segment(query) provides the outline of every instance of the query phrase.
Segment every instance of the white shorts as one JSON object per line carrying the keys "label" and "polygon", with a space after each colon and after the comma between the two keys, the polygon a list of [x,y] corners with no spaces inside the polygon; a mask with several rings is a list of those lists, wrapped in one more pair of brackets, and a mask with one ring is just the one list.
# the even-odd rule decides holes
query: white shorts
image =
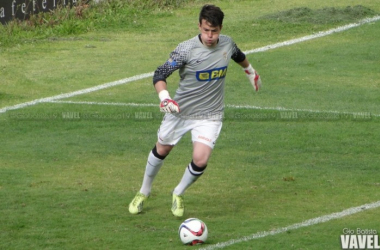
{"label": "white shorts", "polygon": [[214,146],[221,130],[222,126],[222,121],[198,120],[192,120],[182,119],[170,114],[166,114],[164,117],[160,127],[158,131],[158,142],[163,145],[176,145],[182,137],[184,135],[189,131],[191,131],[192,139],[193,143],[195,141],[203,143],[207,145],[212,148],[214,148]]}

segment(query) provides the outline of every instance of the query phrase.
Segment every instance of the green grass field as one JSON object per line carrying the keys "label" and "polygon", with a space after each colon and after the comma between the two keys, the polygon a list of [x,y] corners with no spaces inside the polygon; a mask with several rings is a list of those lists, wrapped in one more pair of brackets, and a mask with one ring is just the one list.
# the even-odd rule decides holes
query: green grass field
{"label": "green grass field", "polygon": [[[151,15],[135,16],[136,24],[114,23],[110,29],[99,29],[80,34],[21,40],[0,48],[0,110],[7,108],[0,115],[0,249],[188,249],[179,240],[177,231],[182,219],[174,218],[170,211],[172,190],[177,184],[191,158],[191,137],[186,134],[167,159],[155,181],[153,191],[141,215],[129,215],[128,204],[140,187],[148,154],[156,141],[156,133],[162,118],[157,106],[159,100],[153,88],[151,76],[109,88],[59,99],[54,102],[40,102],[18,107],[14,105],[84,89],[154,71],[168,56],[178,43],[197,34],[197,16],[202,0],[171,9],[152,11]],[[205,173],[185,194],[185,218],[197,217],[206,222],[210,233],[207,243],[194,248],[217,249],[217,242],[224,249],[341,249],[339,237],[345,228],[379,230],[380,205],[361,212],[263,237],[241,240],[257,233],[279,230],[292,225],[366,204],[380,202],[379,154],[380,128],[380,20],[313,40],[246,55],[262,77],[263,89],[256,94],[239,66],[231,62],[226,82],[226,110],[223,128]],[[215,1],[226,13],[223,33],[231,36],[241,49],[245,51],[339,27],[380,13],[380,2],[373,0],[301,1],[258,0],[254,1]],[[178,83],[178,73],[168,79],[168,86],[173,95]],[[340,11],[359,4],[366,8],[363,12]],[[222,245],[233,239],[236,243]],[[335,16],[331,8],[341,15]]]}

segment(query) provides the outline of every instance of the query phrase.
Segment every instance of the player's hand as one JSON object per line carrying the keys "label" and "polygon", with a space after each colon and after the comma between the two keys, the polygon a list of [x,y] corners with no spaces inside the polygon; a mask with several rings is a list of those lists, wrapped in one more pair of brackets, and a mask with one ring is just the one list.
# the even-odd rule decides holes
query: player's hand
{"label": "player's hand", "polygon": [[250,65],[246,68],[244,68],[246,75],[250,81],[255,90],[258,91],[262,84],[261,79],[258,73],[253,69],[251,65]]}
{"label": "player's hand", "polygon": [[169,99],[164,99],[160,104],[160,111],[166,113],[179,113],[180,111],[180,110],[179,106],[177,102],[173,100],[168,98]]}

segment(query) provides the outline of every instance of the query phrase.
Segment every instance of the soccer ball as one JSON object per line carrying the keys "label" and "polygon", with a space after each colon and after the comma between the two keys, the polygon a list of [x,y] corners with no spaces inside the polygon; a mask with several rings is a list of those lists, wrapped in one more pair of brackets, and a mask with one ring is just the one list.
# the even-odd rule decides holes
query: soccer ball
{"label": "soccer ball", "polygon": [[208,233],[207,227],[205,223],[199,219],[195,218],[189,218],[184,221],[179,227],[179,231],[178,231],[180,239],[184,245],[195,245],[204,243],[207,239]]}

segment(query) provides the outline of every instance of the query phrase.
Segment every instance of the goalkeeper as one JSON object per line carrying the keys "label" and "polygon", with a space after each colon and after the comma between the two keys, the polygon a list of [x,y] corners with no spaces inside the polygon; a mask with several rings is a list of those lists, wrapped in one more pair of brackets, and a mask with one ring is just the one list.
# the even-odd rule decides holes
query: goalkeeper
{"label": "goalkeeper", "polygon": [[[172,205],[171,209],[174,216],[181,217],[184,213],[184,203],[183,196],[187,188],[195,182],[204,172],[221,129],[224,107],[224,87],[228,64],[231,58],[241,66],[255,90],[258,91],[261,85],[260,77],[250,64],[245,55],[237,46],[230,37],[220,34],[224,15],[220,8],[213,5],[204,5],[201,10],[199,16],[199,35],[179,44],[171,53],[169,59],[154,72],[153,83],[160,100],[160,110],[166,113],[158,131],[158,141],[149,154],[141,188],[129,205],[129,212],[136,215],[142,211],[144,203],[150,194],[153,181],[163,164],[165,159],[185,133],[191,132],[193,149],[191,162],[186,166],[185,171],[179,183],[172,192]],[[172,99],[166,87],[166,80],[175,70],[179,70],[180,79],[179,86]]]}

